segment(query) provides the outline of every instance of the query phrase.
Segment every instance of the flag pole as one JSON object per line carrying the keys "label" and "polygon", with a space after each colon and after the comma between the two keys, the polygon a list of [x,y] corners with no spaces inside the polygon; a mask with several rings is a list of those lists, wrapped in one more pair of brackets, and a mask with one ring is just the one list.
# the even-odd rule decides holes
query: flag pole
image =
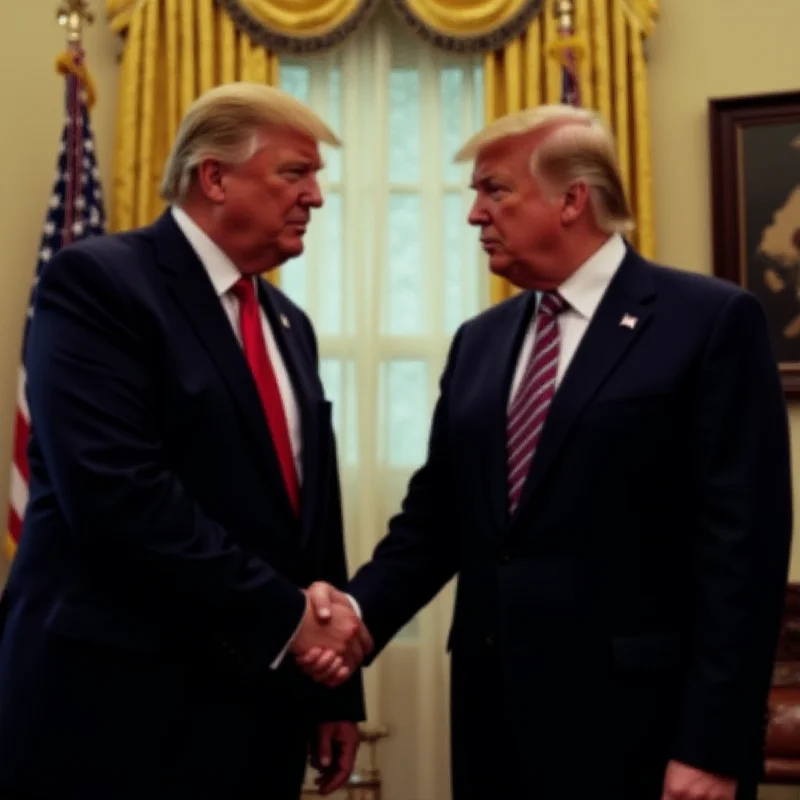
{"label": "flag pole", "polygon": [[573,36],[575,31],[574,6],[573,0],[556,0],[555,7],[555,15],[557,19],[557,30],[562,38]]}
{"label": "flag pole", "polygon": [[63,0],[57,11],[57,23],[66,30],[68,47],[80,47],[82,43],[83,26],[93,24],[95,15],[89,10],[86,0]]}
{"label": "flag pole", "polygon": [[576,36],[575,0],[553,0],[553,13],[557,21],[556,26],[558,37],[556,41],[550,43],[548,52],[562,64],[562,79],[561,102],[570,105],[581,106],[581,97],[580,82],[578,72],[578,62],[583,58],[585,46],[583,38]]}

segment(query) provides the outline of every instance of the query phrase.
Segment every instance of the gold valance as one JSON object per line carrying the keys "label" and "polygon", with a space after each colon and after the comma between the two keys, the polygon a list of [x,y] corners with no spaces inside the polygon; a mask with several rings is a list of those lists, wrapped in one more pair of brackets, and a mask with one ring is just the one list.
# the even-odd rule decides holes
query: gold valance
{"label": "gold valance", "polygon": [[[483,53],[499,49],[520,35],[540,12],[547,13],[547,0],[212,0],[251,41],[276,53],[308,53],[323,50],[340,43],[356,30],[383,1],[389,4],[403,21],[425,40],[438,47],[449,51]],[[118,34],[125,34],[136,12],[154,0],[105,0],[111,29]],[[658,0],[628,0],[645,8]]]}
{"label": "gold valance", "polygon": [[534,17],[543,10],[544,0],[388,0],[405,22],[426,41],[445,50],[461,52],[484,53],[501,48],[524,32]]}
{"label": "gold valance", "polygon": [[326,49],[343,41],[362,23],[377,6],[380,0],[217,0],[218,4],[227,11],[236,26],[256,43],[278,53],[307,53]]}
{"label": "gold valance", "polygon": [[[538,14],[550,15],[550,0],[214,0],[229,16],[238,29],[255,43],[277,53],[307,53],[326,49],[344,40],[360,26],[381,2],[388,2],[402,19],[425,40],[438,47],[451,51],[485,53],[496,51],[523,34]],[[136,10],[152,0],[106,0],[107,12],[112,30],[119,34],[125,33]],[[636,20],[642,35],[647,38],[653,30],[659,15],[659,0],[624,0],[629,16]]]}

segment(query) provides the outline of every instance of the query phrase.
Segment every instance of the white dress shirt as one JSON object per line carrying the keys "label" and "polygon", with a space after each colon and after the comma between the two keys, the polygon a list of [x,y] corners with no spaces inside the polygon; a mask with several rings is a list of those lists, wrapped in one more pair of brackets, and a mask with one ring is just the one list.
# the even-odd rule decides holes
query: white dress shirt
{"label": "white dress shirt", "polygon": [[[231,324],[234,333],[241,345],[241,337],[239,317],[239,301],[231,290],[235,284],[242,276],[230,259],[186,213],[176,205],[171,210],[174,220],[187,239],[203,265]],[[302,481],[301,463],[302,447],[300,412],[287,370],[267,316],[261,306],[261,322],[268,353],[277,381],[285,413],[299,485]],[[271,665],[274,670],[280,665],[302,622],[302,616],[300,623],[282,651]]]}
{"label": "white dress shirt", "polygon": [[[600,249],[583,264],[559,287],[558,292],[570,306],[557,317],[560,335],[560,354],[555,382],[558,387],[605,292],[626,254],[625,243],[619,234],[613,234]],[[509,407],[517,391],[532,353],[535,341],[536,319],[535,313],[520,350],[508,403]]]}

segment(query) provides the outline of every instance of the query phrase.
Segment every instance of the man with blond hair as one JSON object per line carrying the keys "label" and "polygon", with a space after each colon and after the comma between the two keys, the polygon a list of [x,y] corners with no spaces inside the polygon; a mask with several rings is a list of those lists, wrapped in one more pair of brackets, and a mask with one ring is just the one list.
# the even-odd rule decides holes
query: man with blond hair
{"label": "man with blond hair", "polygon": [[[170,207],[151,228],[87,240],[63,250],[51,261],[38,284],[27,352],[29,403],[31,412],[30,495],[21,541],[0,606],[0,798],[115,800],[154,798],[298,800],[309,746],[326,795],[347,780],[358,744],[356,722],[364,718],[361,681],[349,669],[371,646],[353,608],[339,608],[325,626],[315,621],[303,589],[317,579],[344,586],[347,578],[331,412],[318,376],[316,339],[307,316],[260,276],[301,253],[311,214],[323,202],[316,176],[322,165],[317,143],[339,144],[335,136],[311,110],[274,88],[252,84],[231,84],[212,90],[195,102],[183,121],[165,170],[162,193]],[[348,680],[335,691],[318,686],[299,670],[294,659],[316,643],[335,653],[327,677]]]}
{"label": "man with blond hair", "polygon": [[[451,633],[453,779],[454,799],[518,798],[573,800],[604,796],[618,800],[754,800],[761,763],[764,714],[786,578],[792,525],[791,482],[786,409],[764,314],[754,297],[731,284],[648,263],[621,238],[633,225],[609,132],[593,112],[563,107],[530,109],[497,121],[466,144],[457,158],[474,160],[472,224],[477,227],[492,270],[523,291],[462,325],[455,337],[441,383],[426,463],[413,477],[400,513],[347,590],[360,606],[377,651],[456,574],[458,585]],[[322,584],[309,592],[321,618],[350,600]],[[322,647],[299,661],[314,676]]]}

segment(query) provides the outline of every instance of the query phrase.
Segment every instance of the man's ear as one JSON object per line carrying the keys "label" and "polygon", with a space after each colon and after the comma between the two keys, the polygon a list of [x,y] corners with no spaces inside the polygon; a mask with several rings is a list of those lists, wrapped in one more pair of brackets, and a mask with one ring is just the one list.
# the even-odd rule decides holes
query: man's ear
{"label": "man's ear", "polygon": [[204,195],[213,202],[217,203],[221,203],[225,200],[224,177],[224,172],[222,164],[217,160],[208,158],[201,161],[197,168],[198,183]]}
{"label": "man's ear", "polygon": [[580,218],[590,201],[590,190],[588,185],[584,182],[575,182],[567,188],[562,197],[562,213],[561,211],[562,222],[567,225],[572,224]]}

